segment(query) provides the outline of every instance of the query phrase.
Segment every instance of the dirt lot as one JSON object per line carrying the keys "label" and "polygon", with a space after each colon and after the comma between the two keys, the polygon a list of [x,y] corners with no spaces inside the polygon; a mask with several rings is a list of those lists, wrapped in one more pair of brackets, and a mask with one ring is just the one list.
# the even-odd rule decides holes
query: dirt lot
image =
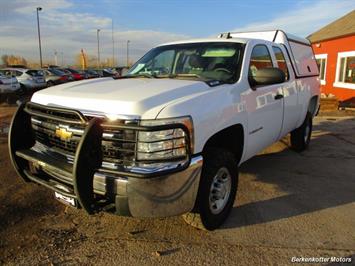
{"label": "dirt lot", "polygon": [[[281,265],[290,264],[292,257],[351,257],[353,266],[355,262],[355,118],[337,113],[330,116],[322,116],[315,119],[313,139],[309,150],[301,154],[290,151],[287,139],[282,140],[241,166],[238,196],[230,217],[222,228],[213,232],[199,231],[185,224],[180,217],[161,219],[135,219],[103,214],[88,216],[84,212],[67,208],[55,200],[51,192],[34,184],[25,184],[16,176],[9,162],[7,149],[6,130],[0,131],[0,234],[0,264],[17,265],[55,265],[92,264],[155,265],[159,263],[166,265]],[[0,107],[0,121],[3,127],[14,109]]]}

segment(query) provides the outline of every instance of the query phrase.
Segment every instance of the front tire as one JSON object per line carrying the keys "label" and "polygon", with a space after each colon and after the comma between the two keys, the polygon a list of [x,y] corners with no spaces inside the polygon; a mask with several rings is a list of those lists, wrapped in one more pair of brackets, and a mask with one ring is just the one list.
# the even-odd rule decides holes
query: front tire
{"label": "front tire", "polygon": [[309,145],[311,139],[312,127],[312,114],[308,111],[305,119],[303,123],[300,127],[296,129],[291,132],[291,146],[295,151],[300,152],[301,152],[307,149]]}
{"label": "front tire", "polygon": [[199,189],[195,205],[194,211],[183,215],[183,219],[189,224],[197,228],[204,230],[213,230],[219,227],[227,218],[232,208],[236,196],[238,181],[238,170],[236,161],[234,155],[230,152],[226,150],[218,148],[211,148],[204,152],[204,162],[201,175]]}

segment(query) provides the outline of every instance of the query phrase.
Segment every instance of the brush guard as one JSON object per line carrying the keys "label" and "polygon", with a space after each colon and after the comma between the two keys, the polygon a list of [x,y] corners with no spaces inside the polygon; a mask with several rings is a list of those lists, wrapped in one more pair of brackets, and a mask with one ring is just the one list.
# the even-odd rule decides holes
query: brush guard
{"label": "brush guard", "polygon": [[[18,175],[28,182],[35,182],[65,196],[73,199],[79,203],[77,207],[82,208],[89,214],[93,214],[102,210],[108,210],[114,206],[112,200],[108,198],[104,200],[94,193],[93,184],[94,175],[99,170],[103,172],[124,176],[139,178],[148,178],[175,173],[185,170],[189,165],[191,161],[190,152],[188,148],[187,154],[186,163],[173,169],[156,173],[148,173],[144,174],[125,172],[113,170],[101,169],[103,160],[102,151],[103,126],[105,121],[100,118],[92,118],[90,121],[79,111],[55,107],[42,106],[31,102],[27,102],[20,105],[14,116],[10,127],[8,144],[11,161]],[[38,115],[64,123],[70,123],[85,126],[85,129],[76,149],[73,164],[68,162],[56,160],[33,150],[32,148],[36,143],[36,139],[31,122],[31,116],[38,116]],[[190,147],[190,142],[188,130],[184,124],[173,124],[167,125],[147,127],[138,126],[134,127],[130,126],[113,126],[119,128],[131,128],[135,130],[151,131],[162,130],[172,128],[181,128],[185,131],[187,147]],[[41,169],[45,169],[63,178],[59,179],[43,171],[38,171],[38,167]],[[48,112],[39,114],[36,110],[37,107],[45,107]],[[57,116],[58,112],[69,114],[67,118]],[[35,170],[33,166],[38,166]]]}

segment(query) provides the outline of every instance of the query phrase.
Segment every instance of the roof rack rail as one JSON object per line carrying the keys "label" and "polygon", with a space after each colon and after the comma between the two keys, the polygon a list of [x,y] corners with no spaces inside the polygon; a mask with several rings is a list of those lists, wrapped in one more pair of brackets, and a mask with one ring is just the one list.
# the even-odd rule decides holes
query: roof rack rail
{"label": "roof rack rail", "polygon": [[232,38],[231,33],[229,32],[225,33],[221,33],[218,37],[219,38],[224,38],[228,39]]}

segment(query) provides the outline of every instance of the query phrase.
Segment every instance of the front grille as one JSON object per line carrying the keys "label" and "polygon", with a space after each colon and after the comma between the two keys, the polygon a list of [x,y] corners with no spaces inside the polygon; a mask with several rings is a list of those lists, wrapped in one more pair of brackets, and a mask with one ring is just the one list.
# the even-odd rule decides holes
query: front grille
{"label": "front grille", "polygon": [[[70,156],[74,156],[79,142],[84,131],[86,123],[71,123],[61,122],[56,119],[52,119],[51,117],[43,116],[39,113],[33,113],[31,116],[31,121],[36,140],[48,147],[52,150]],[[132,129],[119,129],[110,127],[107,125],[103,127],[104,130],[102,140],[103,168],[108,168],[124,166],[132,166],[135,160],[136,140],[137,131]],[[75,115],[71,114],[67,115],[59,111],[55,111],[56,116],[60,116],[62,120],[71,119],[75,119]],[[58,137],[56,133],[57,130],[63,130],[67,133],[72,135],[66,139]],[[124,125],[137,125],[137,122],[133,121],[119,121]],[[87,120],[93,119],[90,117],[86,117]],[[40,112],[40,110],[35,111]]]}

